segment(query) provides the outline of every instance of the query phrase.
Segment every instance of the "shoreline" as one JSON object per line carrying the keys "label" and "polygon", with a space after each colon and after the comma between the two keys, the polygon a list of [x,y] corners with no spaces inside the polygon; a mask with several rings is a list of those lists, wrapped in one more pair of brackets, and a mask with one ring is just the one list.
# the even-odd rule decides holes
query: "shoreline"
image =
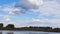
{"label": "shoreline", "polygon": [[[1,31],[34,31],[32,30],[0,30]],[[38,32],[49,32],[47,31],[35,31]],[[51,32],[54,33],[60,33],[60,32]]]}
{"label": "shoreline", "polygon": [[41,28],[33,27],[35,28],[31,27],[27,27],[15,28],[8,28],[2,27],[4,28],[0,28],[0,30],[4,30],[13,31],[37,31],[48,32],[60,32],[60,29],[54,28],[55,29],[45,27],[43,28],[39,27]]}
{"label": "shoreline", "polygon": [[26,30],[31,31],[39,31],[50,32],[60,32],[60,28],[54,28],[54,29],[51,27],[35,27],[31,26],[27,27],[20,27],[16,28],[13,24],[9,24],[5,27],[4,28],[2,23],[0,23],[0,30],[12,30],[19,31],[23,30],[28,31]]}

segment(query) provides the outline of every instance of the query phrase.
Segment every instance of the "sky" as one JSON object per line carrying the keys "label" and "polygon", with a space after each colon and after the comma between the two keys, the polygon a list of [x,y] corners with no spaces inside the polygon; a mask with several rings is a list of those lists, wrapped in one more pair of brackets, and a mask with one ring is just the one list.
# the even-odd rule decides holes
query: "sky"
{"label": "sky", "polygon": [[17,27],[24,27],[27,26],[25,27],[31,26],[35,26],[42,27],[40,26],[47,27],[56,27],[60,28],[60,0],[0,0],[0,23],[3,23],[4,25],[5,26],[9,24],[14,24],[16,28]]}

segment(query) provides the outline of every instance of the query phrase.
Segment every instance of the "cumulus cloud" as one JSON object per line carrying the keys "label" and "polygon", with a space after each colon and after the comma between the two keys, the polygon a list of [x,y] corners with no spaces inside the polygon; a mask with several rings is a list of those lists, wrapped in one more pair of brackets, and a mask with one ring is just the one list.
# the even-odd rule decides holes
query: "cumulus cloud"
{"label": "cumulus cloud", "polygon": [[27,9],[28,10],[33,9],[38,9],[40,5],[41,6],[43,3],[43,1],[41,0],[20,0],[20,2],[16,3],[18,4],[14,3],[9,6],[10,5],[0,6],[0,10],[2,10],[10,14],[18,14],[25,13]]}
{"label": "cumulus cloud", "polygon": [[20,0],[20,2],[16,4],[15,8],[16,7],[20,7],[24,9],[38,9],[41,4],[42,6],[43,2],[42,0]]}
{"label": "cumulus cloud", "polygon": [[8,16],[4,16],[3,19],[5,21],[10,21],[11,20],[9,16],[7,15]]}
{"label": "cumulus cloud", "polygon": [[[59,27],[60,25],[60,19],[49,19],[51,20],[47,19],[33,19],[32,22],[37,24],[34,25],[38,26],[36,25],[41,26],[49,26],[54,27]],[[56,26],[56,25],[57,25],[58,26]]]}
{"label": "cumulus cloud", "polygon": [[6,4],[2,6],[0,6],[0,11],[3,11],[7,13],[8,14],[22,14],[26,12],[24,12],[25,10],[21,8],[17,8],[15,7],[15,3],[14,3],[10,5],[6,5]]}
{"label": "cumulus cloud", "polygon": [[60,19],[49,19],[51,20],[47,19],[32,19],[32,22],[42,22],[52,24],[59,24],[60,23]]}
{"label": "cumulus cloud", "polygon": [[22,10],[22,9],[11,7],[7,7],[3,8],[3,10],[4,11],[10,14],[20,14],[24,13]]}
{"label": "cumulus cloud", "polygon": [[[39,12],[41,14],[37,17],[42,17],[47,16],[45,17],[52,15],[54,15],[56,19],[57,18],[58,18],[60,14],[60,5],[57,1],[56,3],[56,0],[20,0],[20,2],[16,4],[15,8],[16,7],[18,7],[23,8],[28,10],[33,9],[31,11],[35,12]],[[58,16],[58,17],[55,16],[59,15]]]}

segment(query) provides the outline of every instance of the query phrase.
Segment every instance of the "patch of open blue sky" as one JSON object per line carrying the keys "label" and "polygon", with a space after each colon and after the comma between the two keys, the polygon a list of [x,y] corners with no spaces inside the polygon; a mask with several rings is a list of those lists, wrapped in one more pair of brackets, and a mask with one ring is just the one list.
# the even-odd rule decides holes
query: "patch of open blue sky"
{"label": "patch of open blue sky", "polygon": [[0,0],[0,5],[6,4],[10,4],[14,2],[18,2],[20,0]]}

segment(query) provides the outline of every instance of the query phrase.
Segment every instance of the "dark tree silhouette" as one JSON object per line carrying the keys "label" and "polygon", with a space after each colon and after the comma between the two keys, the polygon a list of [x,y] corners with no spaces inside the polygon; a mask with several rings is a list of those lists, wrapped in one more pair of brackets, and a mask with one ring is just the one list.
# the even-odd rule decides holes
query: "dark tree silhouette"
{"label": "dark tree silhouette", "polygon": [[13,24],[9,24],[5,27],[8,28],[14,28],[14,25]]}
{"label": "dark tree silhouette", "polygon": [[0,28],[4,27],[3,26],[3,23],[0,23]]}

